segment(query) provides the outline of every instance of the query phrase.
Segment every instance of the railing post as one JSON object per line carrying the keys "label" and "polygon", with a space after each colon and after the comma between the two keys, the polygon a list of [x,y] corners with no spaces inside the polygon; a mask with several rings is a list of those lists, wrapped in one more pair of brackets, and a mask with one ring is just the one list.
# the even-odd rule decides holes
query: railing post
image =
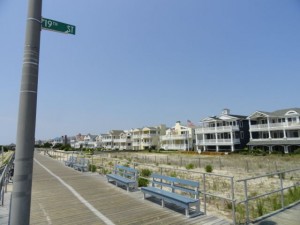
{"label": "railing post", "polygon": [[281,204],[282,208],[285,208],[284,204],[284,200],[283,185],[283,175],[284,177],[283,173],[281,173],[279,174],[280,178],[280,185],[281,199]]}
{"label": "railing post", "polygon": [[233,177],[231,177],[231,198],[232,210],[233,224],[235,225],[236,223],[235,207],[235,203],[234,188],[234,184]]}
{"label": "railing post", "polygon": [[206,175],[204,172],[203,177],[203,190],[204,194],[203,192],[204,196],[203,194],[204,206],[204,213],[206,216]]}
{"label": "railing post", "polygon": [[247,187],[247,180],[244,180],[244,184],[245,198],[245,202],[246,216],[246,224],[249,224],[249,209],[248,202]]}

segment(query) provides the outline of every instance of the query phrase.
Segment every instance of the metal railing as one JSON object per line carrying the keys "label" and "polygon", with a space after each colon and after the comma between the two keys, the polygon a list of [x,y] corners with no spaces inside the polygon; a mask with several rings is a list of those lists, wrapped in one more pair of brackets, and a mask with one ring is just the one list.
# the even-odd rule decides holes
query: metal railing
{"label": "metal railing", "polygon": [[[294,187],[298,187],[300,186],[300,182],[296,182],[292,185],[286,186],[284,188],[283,181],[287,173],[296,172],[300,172],[300,168],[296,169],[288,170],[277,172],[271,173],[264,175],[257,176],[244,179],[237,180],[237,182],[243,182],[244,192],[244,200],[238,202],[235,204],[239,204],[244,203],[245,205],[246,214],[245,223],[248,224],[250,223],[250,217],[249,202],[266,196],[278,193],[280,194],[280,200],[281,208],[278,210],[281,210],[285,209],[289,206],[284,204],[284,200],[285,196],[284,195],[284,191]],[[278,176],[280,180],[278,188],[274,190],[266,192],[265,193],[254,196],[249,196],[248,186],[249,182],[247,181],[259,179],[261,178],[272,177],[274,176]],[[260,218],[254,218],[254,220],[258,220]],[[277,210],[272,212],[273,213],[279,211]]]}
{"label": "metal railing", "polygon": [[10,177],[10,170],[12,169],[13,165],[14,158],[14,154],[13,154],[9,157],[8,162],[5,166],[1,174],[0,179],[0,196],[1,206],[5,205],[4,204],[4,195],[7,191],[7,185],[9,181]]}

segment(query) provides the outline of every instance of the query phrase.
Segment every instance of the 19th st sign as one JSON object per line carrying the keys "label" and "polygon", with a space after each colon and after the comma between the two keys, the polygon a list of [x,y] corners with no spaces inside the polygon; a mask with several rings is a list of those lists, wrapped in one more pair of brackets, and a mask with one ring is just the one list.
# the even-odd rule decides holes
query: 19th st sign
{"label": "19th st sign", "polygon": [[44,29],[54,31],[60,32],[62,33],[75,35],[76,27],[73,25],[67,24],[50,19],[44,18],[42,18],[42,29]]}

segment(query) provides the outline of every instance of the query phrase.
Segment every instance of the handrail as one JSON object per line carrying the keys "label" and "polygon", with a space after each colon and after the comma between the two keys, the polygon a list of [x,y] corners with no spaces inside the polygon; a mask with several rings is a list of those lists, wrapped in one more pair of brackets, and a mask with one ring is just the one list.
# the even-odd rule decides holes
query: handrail
{"label": "handrail", "polygon": [[4,204],[4,194],[7,190],[7,186],[10,176],[9,172],[13,164],[14,158],[14,152],[10,157],[7,164],[2,172],[0,179],[0,194],[1,206],[5,205]]}
{"label": "handrail", "polygon": [[250,180],[264,177],[268,176],[279,175],[277,174],[287,173],[300,170],[300,168],[296,168],[296,169],[281,171],[279,171],[271,173],[266,174],[253,177],[242,179],[237,180],[236,182],[246,181]]}
{"label": "handrail", "polygon": [[[284,179],[282,174],[288,173],[296,171],[300,171],[300,168],[296,168],[298,169],[294,169],[282,171],[278,171],[276,172],[263,175],[252,177],[244,179],[237,180],[237,182],[244,182],[244,191],[245,199],[236,203],[236,204],[245,203],[246,215],[245,221],[247,225],[248,224],[250,223],[249,208],[249,201],[264,197],[268,195],[269,195],[280,192],[281,205],[281,209],[284,209],[288,207],[284,205],[284,190],[286,190],[293,187],[300,186],[300,183],[298,182],[292,185],[285,187],[283,187],[283,179]],[[278,189],[267,192],[264,193],[256,196],[248,196],[248,188],[247,181],[248,181],[265,177],[273,176],[274,175],[279,175],[280,182],[280,186]]]}

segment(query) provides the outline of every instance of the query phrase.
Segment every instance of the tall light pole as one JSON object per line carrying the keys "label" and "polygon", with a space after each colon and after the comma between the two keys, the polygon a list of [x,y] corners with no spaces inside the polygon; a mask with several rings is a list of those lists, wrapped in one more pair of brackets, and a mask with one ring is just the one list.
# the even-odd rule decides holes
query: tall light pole
{"label": "tall light pole", "polygon": [[28,225],[30,221],[30,213],[31,197],[34,144],[35,135],[36,115],[38,76],[39,60],[40,42],[41,22],[42,0],[28,0],[28,15],[26,29],[26,33],[21,84],[20,92],[19,107],[17,133],[14,178],[10,217],[10,225]]}

